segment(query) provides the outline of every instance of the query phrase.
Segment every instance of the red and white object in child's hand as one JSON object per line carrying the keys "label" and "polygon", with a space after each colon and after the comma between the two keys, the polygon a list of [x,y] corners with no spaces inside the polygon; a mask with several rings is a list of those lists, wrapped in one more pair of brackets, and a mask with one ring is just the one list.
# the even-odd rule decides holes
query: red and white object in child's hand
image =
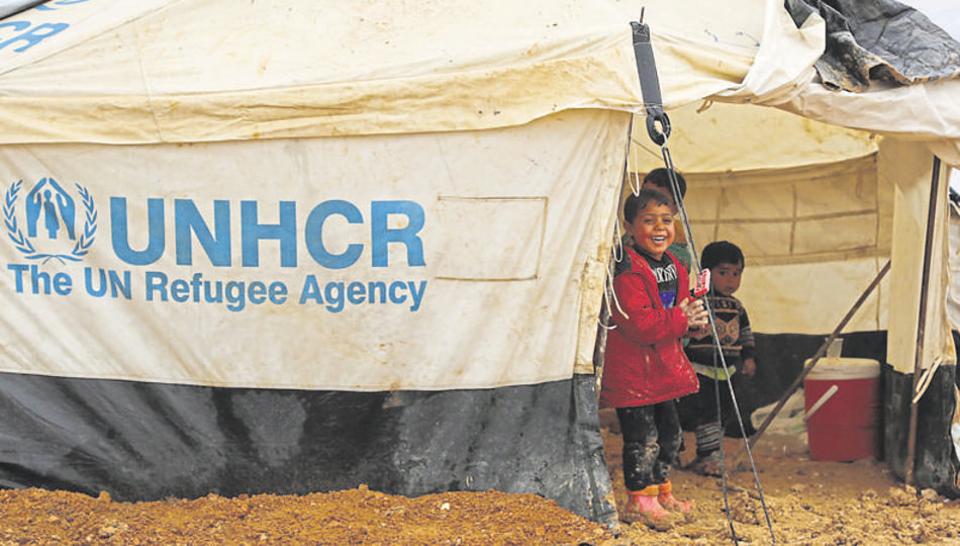
{"label": "red and white object in child's hand", "polygon": [[710,269],[702,269],[697,277],[697,281],[693,297],[698,298],[702,297],[708,293],[710,288]]}

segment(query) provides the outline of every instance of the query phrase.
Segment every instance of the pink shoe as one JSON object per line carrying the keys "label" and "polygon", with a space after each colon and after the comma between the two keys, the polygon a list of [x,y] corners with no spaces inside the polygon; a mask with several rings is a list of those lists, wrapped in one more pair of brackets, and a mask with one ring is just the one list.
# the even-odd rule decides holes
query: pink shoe
{"label": "pink shoe", "polygon": [[673,496],[672,491],[672,483],[669,481],[659,485],[659,493],[657,499],[660,505],[667,511],[681,514],[687,522],[692,521],[694,504],[693,501],[680,501]]}
{"label": "pink shoe", "polygon": [[658,501],[659,485],[652,485],[640,491],[627,491],[628,497],[628,502],[622,514],[622,520],[628,523],[640,522],[653,529],[663,531],[671,529],[674,524],[674,518]]}

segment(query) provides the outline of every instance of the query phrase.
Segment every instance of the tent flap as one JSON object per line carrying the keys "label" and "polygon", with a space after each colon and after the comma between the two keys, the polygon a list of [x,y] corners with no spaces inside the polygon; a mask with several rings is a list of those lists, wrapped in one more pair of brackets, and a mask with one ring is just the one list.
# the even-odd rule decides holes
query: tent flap
{"label": "tent flap", "polygon": [[920,143],[898,142],[891,139],[882,143],[880,158],[886,183],[894,187],[895,198],[890,280],[892,311],[889,316],[889,330],[887,360],[898,373],[913,374],[915,367],[920,295],[920,287],[925,284],[928,288],[923,351],[920,368],[925,369],[941,364],[956,365],[957,359],[947,315],[947,297],[950,286],[948,260],[949,251],[948,228],[949,218],[947,177],[949,169],[941,167],[939,186],[940,198],[936,200],[937,206],[933,236],[930,273],[929,278],[923,279],[924,248],[930,199],[933,156]]}
{"label": "tent flap", "polygon": [[[933,375],[926,393],[919,401],[918,412],[915,482],[919,488],[933,488],[941,494],[953,497],[960,495],[960,463],[950,432],[957,406],[957,368],[953,364],[941,366]],[[894,474],[903,479],[905,472],[911,410],[910,395],[913,385],[913,373],[903,374],[888,366],[884,366],[883,372],[884,428],[884,455]]]}

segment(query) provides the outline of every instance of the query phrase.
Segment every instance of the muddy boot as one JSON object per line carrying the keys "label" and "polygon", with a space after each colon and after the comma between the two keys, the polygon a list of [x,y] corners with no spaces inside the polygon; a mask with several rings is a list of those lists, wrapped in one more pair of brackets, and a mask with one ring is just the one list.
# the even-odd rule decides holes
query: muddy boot
{"label": "muddy boot", "polygon": [[722,477],[721,459],[721,455],[719,450],[710,453],[704,456],[698,455],[695,460],[691,463],[690,468],[695,472],[701,475],[715,477]]}
{"label": "muddy boot", "polygon": [[659,485],[653,485],[639,491],[627,491],[628,502],[622,514],[622,520],[628,523],[639,522],[655,530],[662,531],[671,529],[675,522],[675,518],[661,506],[657,499],[659,492]]}
{"label": "muddy boot", "polygon": [[665,510],[681,515],[685,521],[689,522],[693,520],[693,511],[694,505],[693,501],[680,501],[675,498],[672,493],[672,484],[669,480],[664,483],[659,485],[659,493],[657,499],[659,503]]}

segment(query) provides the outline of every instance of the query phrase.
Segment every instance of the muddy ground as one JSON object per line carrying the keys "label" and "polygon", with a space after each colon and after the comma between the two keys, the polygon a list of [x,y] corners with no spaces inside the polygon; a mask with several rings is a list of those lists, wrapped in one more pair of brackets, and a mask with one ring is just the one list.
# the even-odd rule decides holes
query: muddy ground
{"label": "muddy ground", "polygon": [[[778,544],[821,545],[960,544],[960,504],[938,497],[934,491],[909,492],[895,480],[884,463],[868,460],[846,463],[811,461],[801,438],[768,435],[757,446],[755,457]],[[701,476],[681,469],[673,473],[675,496],[696,501],[696,520],[667,532],[657,533],[635,526],[624,526],[619,539],[607,541],[606,545],[649,544],[731,544],[729,525],[724,515],[721,480]],[[770,538],[749,466],[741,463],[731,477],[730,504],[737,536],[748,544],[770,544]],[[621,436],[604,431],[607,461],[614,483],[618,505],[626,502],[621,465]],[[743,440],[725,439],[725,450],[729,455],[742,453]],[[688,463],[693,457],[694,436],[687,434],[684,442],[690,447],[681,455],[681,463]]]}
{"label": "muddy ground", "polygon": [[457,544],[575,544],[598,541],[608,536],[600,526],[582,519],[537,496],[499,493],[448,493],[411,499],[383,494],[363,488],[341,492],[295,496],[260,495],[231,499],[212,495],[200,499],[137,503],[112,502],[104,493],[99,500],[82,494],[34,490],[0,491],[0,545],[114,544],[118,545],[208,545],[321,544],[325,545],[380,544],[452,545]]}
{"label": "muddy ground", "polygon": [[[445,493],[410,499],[361,489],[303,496],[261,495],[229,499],[213,495],[199,499],[140,503],[113,503],[105,493],[96,499],[82,494],[34,490],[0,491],[0,545],[121,544],[125,545],[342,544],[588,544],[608,546],[635,544],[730,544],[729,529],[723,515],[720,482],[681,470],[674,472],[676,493],[697,502],[696,521],[661,534],[638,526],[622,526],[617,535],[536,496],[497,493]],[[960,507],[928,493],[920,499],[898,487],[883,465],[868,460],[849,464],[814,462],[806,458],[802,444],[770,437],[760,444],[758,456],[762,480],[779,544],[851,545],[904,544],[960,544]],[[732,511],[739,537],[752,544],[770,543],[758,501],[751,495],[752,481],[749,471],[733,474]],[[618,502],[624,502],[619,435],[608,433],[606,437],[608,464],[613,475]],[[740,441],[727,440],[731,449]]]}

